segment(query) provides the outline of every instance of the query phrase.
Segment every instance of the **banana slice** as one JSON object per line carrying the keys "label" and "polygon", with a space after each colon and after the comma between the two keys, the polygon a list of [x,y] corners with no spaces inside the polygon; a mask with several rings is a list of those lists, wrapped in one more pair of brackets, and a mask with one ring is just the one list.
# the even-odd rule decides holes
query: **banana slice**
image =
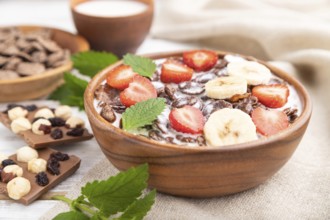
{"label": "banana slice", "polygon": [[235,76],[224,76],[226,77],[221,77],[211,80],[205,84],[205,87],[206,95],[211,98],[218,99],[228,99],[235,95],[240,94],[245,94],[247,91],[247,82],[244,78]]}
{"label": "banana slice", "polygon": [[253,61],[240,61],[236,62],[232,62],[227,65],[227,70],[229,75],[232,76],[238,76],[242,77],[246,79],[248,84],[251,85],[255,85],[264,84],[268,83],[271,77],[271,73],[269,69],[265,66],[257,62]]}
{"label": "banana slice", "polygon": [[211,114],[204,127],[204,134],[206,141],[209,146],[216,147],[227,145],[236,144],[251,141],[257,139],[256,127],[253,122],[249,115],[238,109],[233,109],[225,108],[217,111]]}

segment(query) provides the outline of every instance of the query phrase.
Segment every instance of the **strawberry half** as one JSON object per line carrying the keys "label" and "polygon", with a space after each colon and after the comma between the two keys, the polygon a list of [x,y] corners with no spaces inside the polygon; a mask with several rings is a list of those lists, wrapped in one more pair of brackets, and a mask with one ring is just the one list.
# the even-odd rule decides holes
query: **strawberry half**
{"label": "strawberry half", "polygon": [[139,75],[135,75],[137,76],[134,76],[132,81],[127,88],[120,93],[120,99],[121,103],[127,107],[129,107],[139,102],[147,100],[151,98],[156,98],[157,96],[157,92],[155,88],[151,82],[146,78]]}
{"label": "strawberry half", "polygon": [[205,71],[209,70],[214,67],[218,60],[218,56],[216,52],[208,50],[194,50],[192,51],[184,52],[183,55],[183,62],[190,67],[197,71]]}
{"label": "strawberry half", "polygon": [[132,68],[130,66],[126,65],[121,65],[109,71],[107,78],[107,84],[112,87],[117,89],[122,90],[126,89],[129,85],[130,81],[131,83],[133,79],[133,77],[137,75],[137,73],[133,72]]}
{"label": "strawberry half", "polygon": [[259,101],[259,102],[268,107],[273,108],[279,108],[284,106],[287,102],[289,94],[289,90],[287,86],[282,84],[274,84],[272,85],[261,85],[257,86],[252,89],[252,95],[257,97]]}
{"label": "strawberry half", "polygon": [[162,64],[161,75],[161,81],[165,83],[177,83],[177,84],[182,82],[191,80],[193,73],[193,69],[190,68],[184,64],[180,62],[173,60],[168,60]]}
{"label": "strawberry half", "polygon": [[268,136],[275,134],[285,129],[289,126],[289,121],[287,116],[284,112],[276,110],[267,110],[260,107],[259,107],[254,110],[253,110],[251,114],[252,120],[256,126],[258,132],[263,135]]}
{"label": "strawberry half", "polygon": [[171,127],[177,131],[185,133],[195,134],[199,134],[203,132],[203,129],[205,122],[202,112],[198,109],[194,107],[187,105],[181,108],[175,108],[170,112],[169,116],[169,120]]}

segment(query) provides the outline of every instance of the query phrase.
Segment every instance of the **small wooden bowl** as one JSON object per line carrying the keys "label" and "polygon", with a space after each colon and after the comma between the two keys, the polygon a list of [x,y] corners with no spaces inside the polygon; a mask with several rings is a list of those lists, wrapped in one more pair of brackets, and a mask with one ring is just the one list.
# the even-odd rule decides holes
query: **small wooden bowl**
{"label": "small wooden bowl", "polygon": [[[52,92],[63,83],[63,73],[71,69],[72,67],[72,62],[70,61],[64,65],[45,72],[37,75],[31,76],[8,80],[0,80],[0,102],[11,102],[27,100],[40,98],[48,95]],[[47,29],[51,31],[51,37],[60,47],[64,48],[69,49],[71,53],[76,53],[76,52],[89,50],[89,45],[87,41],[82,37],[59,29],[37,26],[17,26],[17,28],[23,32],[27,32],[36,31],[42,29]]]}
{"label": "small wooden bowl", "polygon": [[[137,136],[115,127],[100,116],[95,109],[93,103],[95,90],[106,77],[108,71],[121,64],[120,62],[108,67],[93,78],[90,82],[85,92],[85,109],[95,136],[103,152],[113,165],[120,170],[124,170],[142,163],[148,163],[150,176],[149,186],[157,189],[158,191],[175,195],[191,197],[212,197],[230,194],[246,190],[261,184],[278,171],[290,158],[301,140],[308,124],[312,110],[311,101],[304,87],[296,80],[286,73],[262,61],[249,57],[244,57],[250,60],[255,60],[265,65],[274,73],[294,86],[302,103],[302,112],[300,117],[285,131],[261,140],[219,148],[201,147],[187,147],[170,144],[163,144],[141,136]],[[165,53],[149,56],[154,59],[182,56],[182,53]],[[217,52],[221,56],[230,53]]]}
{"label": "small wooden bowl", "polygon": [[83,14],[76,11],[74,7],[79,4],[90,0],[71,0],[71,10],[74,22],[79,34],[85,37],[91,45],[92,49],[102,51],[108,51],[114,53],[120,57],[129,52],[133,54],[142,43],[149,32],[153,18],[154,6],[153,0],[135,0],[146,4],[148,8],[143,12],[135,15],[120,17],[100,17]]}

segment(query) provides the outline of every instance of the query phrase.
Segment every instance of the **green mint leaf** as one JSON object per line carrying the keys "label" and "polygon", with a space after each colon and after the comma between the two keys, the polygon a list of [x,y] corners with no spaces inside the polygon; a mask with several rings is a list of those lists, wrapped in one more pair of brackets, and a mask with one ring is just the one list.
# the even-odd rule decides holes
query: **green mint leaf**
{"label": "green mint leaf", "polygon": [[128,65],[132,67],[133,71],[143,76],[151,78],[151,77],[156,70],[156,65],[152,60],[152,59],[144,57],[131,54],[126,54],[123,58],[124,64]]}
{"label": "green mint leaf", "polygon": [[84,214],[80,212],[76,211],[68,211],[70,212],[61,213],[57,215],[57,216],[52,219],[54,220],[89,220],[90,218]]}
{"label": "green mint leaf", "polygon": [[49,97],[49,99],[56,100],[60,101],[62,105],[63,104],[73,106],[77,106],[81,109],[85,108],[84,107],[84,103],[83,96],[88,83],[86,81],[79,78],[75,76],[70,73],[64,73],[64,79],[65,83],[52,93]]}
{"label": "green mint leaf", "polygon": [[118,59],[114,54],[106,52],[88,51],[84,51],[86,52],[82,52],[74,54],[71,58],[74,64],[74,68],[76,68],[81,74],[86,75],[91,77],[93,76],[100,71],[111,64],[115,63]]}
{"label": "green mint leaf", "polygon": [[143,218],[151,208],[154,203],[156,194],[156,190],[152,190],[149,194],[142,198],[136,201],[129,206],[123,213],[120,217],[115,220],[133,220],[131,219],[138,220],[142,220]]}
{"label": "green mint leaf", "polygon": [[136,104],[127,109],[126,110],[122,115],[122,122],[124,130],[130,130],[141,127],[147,125],[151,125],[153,121],[157,118],[158,114],[159,116],[165,108],[166,104],[165,103],[165,99],[163,98],[153,98]]}
{"label": "green mint leaf", "polygon": [[147,181],[149,176],[148,171],[148,165],[144,164],[137,167],[130,168],[127,171],[121,172],[117,175],[109,178],[108,180],[100,181],[96,181],[86,184],[82,189],[82,194],[87,197],[90,203],[100,210],[104,215],[109,216],[118,212],[122,212],[139,197],[140,197],[142,192],[147,186]]}

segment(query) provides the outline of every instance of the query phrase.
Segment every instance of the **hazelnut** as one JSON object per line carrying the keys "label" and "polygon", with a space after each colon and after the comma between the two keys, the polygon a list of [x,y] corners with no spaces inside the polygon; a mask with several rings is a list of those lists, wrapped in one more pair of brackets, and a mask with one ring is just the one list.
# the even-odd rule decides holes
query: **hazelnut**
{"label": "hazelnut", "polygon": [[17,133],[31,129],[31,124],[29,120],[23,117],[19,117],[21,118],[18,118],[12,121],[10,127],[11,125],[11,130],[15,133]]}
{"label": "hazelnut", "polygon": [[43,118],[47,119],[55,117],[53,112],[48,108],[43,108],[39,110],[35,113],[34,118]]}
{"label": "hazelnut", "polygon": [[18,200],[29,193],[31,189],[31,184],[29,180],[25,178],[21,177],[17,177],[8,182],[7,187],[8,196],[13,199],[16,200]]}
{"label": "hazelnut", "polygon": [[44,130],[40,130],[39,127],[40,129],[40,125],[42,125],[51,126],[51,122],[49,120],[45,119],[41,119],[43,118],[39,119],[32,124],[32,131],[34,134],[43,135],[45,134]]}
{"label": "hazelnut", "polygon": [[0,163],[1,165],[2,161],[8,159],[8,156],[4,154],[0,153]]}
{"label": "hazelnut", "polygon": [[23,174],[23,170],[20,166],[16,165],[9,165],[5,167],[4,168],[2,172],[9,173],[7,174],[11,173],[18,177],[22,176]]}
{"label": "hazelnut", "polygon": [[12,121],[16,119],[21,117],[25,117],[28,113],[28,111],[27,110],[22,108],[23,107],[17,107],[10,109],[8,112],[8,116],[11,121]]}
{"label": "hazelnut", "polygon": [[32,172],[33,173],[37,173],[41,172],[46,171],[46,167],[47,163],[46,160],[42,159],[43,158],[39,158],[37,159],[35,158],[31,160],[28,163],[28,171]]}
{"label": "hazelnut", "polygon": [[73,116],[71,117],[66,121],[66,125],[70,128],[83,127],[84,127],[84,122],[81,118]]}
{"label": "hazelnut", "polygon": [[62,105],[62,106],[57,107],[55,111],[55,116],[63,119],[66,120],[71,117],[72,113],[72,111],[70,107],[66,105]]}
{"label": "hazelnut", "polygon": [[17,150],[17,160],[20,162],[27,162],[35,158],[38,158],[38,152],[34,149],[28,146],[24,146],[26,147],[23,147]]}

